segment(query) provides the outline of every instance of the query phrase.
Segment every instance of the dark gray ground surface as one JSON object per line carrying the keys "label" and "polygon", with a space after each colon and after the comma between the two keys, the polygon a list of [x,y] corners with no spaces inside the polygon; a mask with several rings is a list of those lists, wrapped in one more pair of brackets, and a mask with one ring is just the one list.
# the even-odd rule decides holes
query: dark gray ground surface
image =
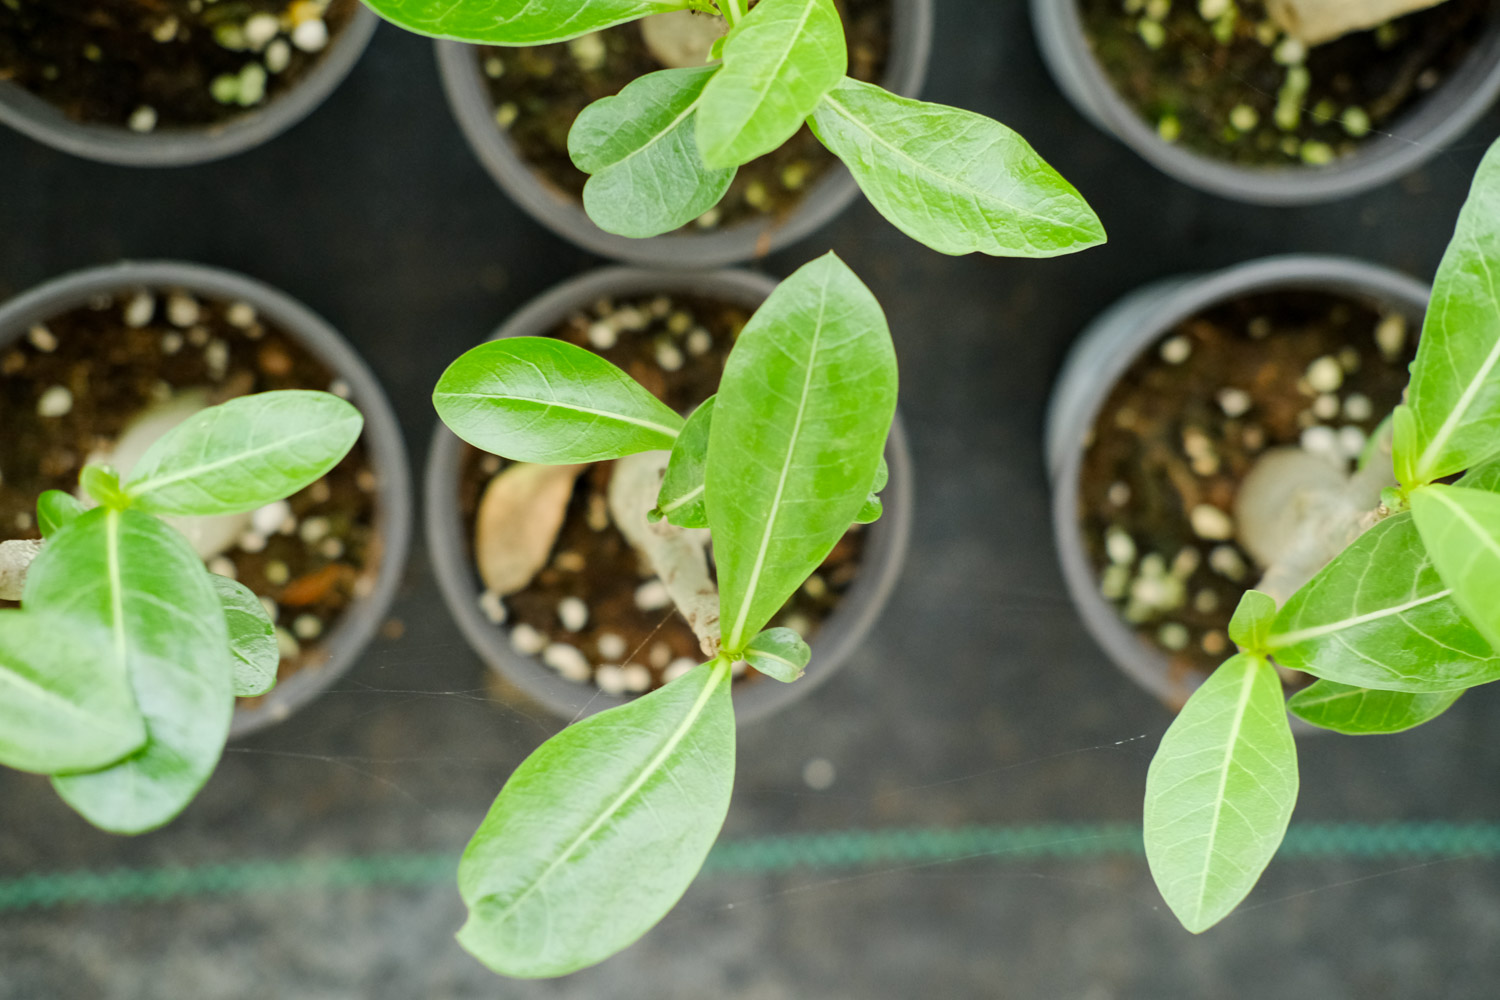
{"label": "dark gray ground surface", "polygon": [[[908,243],[862,203],[821,234],[766,264],[778,276],[832,246],[872,285],[888,310],[903,364],[903,405],[919,470],[917,530],[905,576],[874,636],[843,673],[798,706],[740,735],[740,776],[726,836],[897,826],[1136,821],[1148,756],[1169,716],[1113,670],[1084,634],[1064,594],[1050,541],[1039,442],[1046,394],[1070,341],[1093,313],[1145,280],[1293,249],[1358,254],[1430,278],[1497,115],[1406,182],[1351,202],[1293,212],[1233,205],[1179,187],[1088,126],[1056,92],[1036,55],[1022,2],[944,2],[929,97],[995,115],[1019,129],[1094,202],[1112,234],[1110,247],[1050,263],[947,258]],[[219,900],[0,915],[0,995],[7,1000],[206,1000],[271,997],[316,1000],[512,997],[596,998],[1276,998],[1492,998],[1500,965],[1500,869],[1469,859],[1398,871],[1393,863],[1276,862],[1244,911],[1201,939],[1184,934],[1156,898],[1142,860],[1092,862],[960,863],[904,871],[704,880],[647,940],[601,967],[555,983],[496,981],[452,942],[463,911],[454,889],[311,891]],[[149,173],[91,165],[0,132],[0,295],[71,269],[121,258],[181,257],[241,270],[280,286],[326,316],[362,349],[393,398],[419,468],[434,418],[426,398],[443,366],[530,297],[596,261],[537,227],[490,184],[446,113],[428,43],[384,27],[348,83],[312,118],[269,146],[215,166]],[[481,665],[451,626],[419,546],[394,613],[407,625],[404,639],[378,643],[342,684],[292,721],[233,749],[198,801],[167,830],[130,840],[93,832],[35,778],[0,772],[0,877],[34,871],[461,848],[508,771],[547,734],[547,724],[484,700]],[[1438,722],[1404,738],[1305,740],[1299,821],[1500,820],[1497,693],[1479,690]],[[800,772],[814,756],[834,762],[839,779],[827,793],[809,792]]]}

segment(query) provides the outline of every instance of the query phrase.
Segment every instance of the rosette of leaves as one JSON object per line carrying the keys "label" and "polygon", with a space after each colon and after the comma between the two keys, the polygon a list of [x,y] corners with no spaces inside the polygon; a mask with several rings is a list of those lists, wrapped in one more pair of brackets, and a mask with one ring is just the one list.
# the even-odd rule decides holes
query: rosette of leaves
{"label": "rosette of leaves", "polygon": [[[1230,635],[1240,650],[1196,691],[1165,735],[1148,773],[1144,820],[1147,860],[1164,898],[1187,930],[1202,932],[1229,914],[1249,893],[1281,844],[1298,792],[1297,756],[1286,710],[1316,726],[1352,735],[1395,733],[1428,722],[1448,709],[1466,689],[1500,679],[1500,146],[1498,142],[1483,160],[1437,275],[1404,405],[1392,413],[1393,444],[1374,459],[1392,462],[1391,482],[1369,528],[1279,608],[1271,596],[1251,590],[1236,611]],[[1284,703],[1277,666],[1305,672],[1317,680]]]}
{"label": "rosette of leaves", "polygon": [[80,481],[91,505],[56,489],[42,494],[36,507],[45,544],[26,570],[21,609],[0,610],[0,764],[50,776],[57,793],[89,822],[112,833],[138,834],[164,825],[184,809],[213,772],[226,742],[236,697],[265,694],[274,685],[279,655],[273,627],[259,599],[239,582],[210,573],[185,537],[162,518],[240,514],[282,499],[320,478],[350,450],[362,430],[363,418],[352,405],[326,392],[280,391],[241,397],[200,411],[154,442],[123,484],[111,468],[87,466]]}
{"label": "rosette of leaves", "polygon": [[1077,191],[1041,158],[1020,135],[994,120],[962,109],[910,99],[847,77],[848,59],[843,27],[833,0],[367,0],[376,13],[409,30],[441,38],[500,46],[526,46],[557,42],[659,13],[693,11],[728,22],[709,66],[653,71],[585,109],[571,128],[568,150],[576,166],[591,177],[584,190],[584,208],[601,230],[638,239],[668,233],[694,220],[720,201],[740,166],[777,148],[807,123],[820,141],[845,164],[876,209],[905,234],[942,253],[1051,258],[1103,243],[1103,226]]}
{"label": "rosette of leaves", "polygon": [[682,528],[707,528],[711,535],[719,589],[718,653],[688,674],[643,697],[570,726],[535,751],[512,775],[463,855],[457,879],[470,916],[458,937],[463,946],[498,973],[519,977],[558,976],[599,962],[634,942],[670,910],[698,872],[726,816],[735,766],[735,724],[730,698],[731,664],[743,659],[777,681],[794,682],[809,661],[810,649],[793,631],[764,627],[853,524],[880,516],[875,493],[885,484],[883,452],[897,405],[896,359],[886,320],[872,293],[831,253],[799,270],[776,289],[741,332],[729,356],[717,394],[685,420],[616,367],[585,349],[550,338],[519,337],[493,341],[464,354],[445,372],[433,396],[443,422],[473,445],[517,461],[565,464],[671,451],[653,517]]}

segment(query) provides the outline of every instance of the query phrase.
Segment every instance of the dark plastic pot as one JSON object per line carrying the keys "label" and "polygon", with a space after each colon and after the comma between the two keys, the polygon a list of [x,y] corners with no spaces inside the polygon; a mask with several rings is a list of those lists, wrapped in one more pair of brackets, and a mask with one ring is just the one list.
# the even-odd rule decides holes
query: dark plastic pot
{"label": "dark plastic pot", "polygon": [[410,539],[412,494],[408,463],[399,427],[382,389],[356,352],[332,327],[305,306],[272,287],[239,274],[195,264],[175,262],[126,262],[74,272],[39,286],[0,306],[0,349],[26,333],[30,327],[90,301],[94,296],[136,289],[182,289],[203,298],[248,302],[266,319],[289,334],[350,386],[350,399],[366,417],[363,439],[378,479],[377,525],[380,561],[376,582],[368,595],[358,598],[318,643],[323,659],[283,680],[253,708],[236,707],[229,737],[241,737],[285,719],[345,673],[375,634],[391,601],[403,570]]}
{"label": "dark plastic pot", "polygon": [[1090,633],[1121,670],[1169,706],[1180,707],[1201,680],[1172,670],[1164,653],[1143,641],[1099,593],[1097,577],[1085,550],[1078,514],[1080,472],[1086,440],[1117,380],[1174,326],[1212,306],[1249,295],[1275,291],[1314,290],[1331,292],[1404,312],[1417,329],[1425,313],[1430,289],[1415,279],[1376,265],[1339,257],[1289,254],[1250,262],[1207,275],[1171,279],[1149,285],[1125,297],[1094,320],[1073,347],[1060,374],[1049,405],[1045,443],[1047,466],[1053,492],[1053,529],[1066,584],[1074,604]]}
{"label": "dark plastic pot", "polygon": [[1077,0],[1031,0],[1032,20],[1044,60],[1060,88],[1080,112],[1164,172],[1185,183],[1229,199],[1259,204],[1289,206],[1328,201],[1351,196],[1395,180],[1438,154],[1476,122],[1500,94],[1500,17],[1488,27],[1464,62],[1431,93],[1384,134],[1370,136],[1354,154],[1322,167],[1246,168],[1201,155],[1165,141],[1118,92],[1094,56],[1084,30]]}
{"label": "dark plastic pot", "polygon": [[[493,670],[555,714],[567,721],[626,703],[628,697],[603,694],[594,685],[572,683],[538,661],[513,651],[506,630],[485,618],[477,604],[483,588],[471,555],[466,526],[459,515],[458,491],[464,443],[439,422],[429,452],[425,481],[426,535],[439,587],[469,643]],[[891,479],[883,495],[884,515],[870,526],[860,574],[812,643],[813,657],[804,677],[791,685],[766,680],[734,690],[736,721],[743,723],[765,717],[809,693],[843,664],[869,632],[891,593],[902,566],[910,532],[912,476],[904,432],[898,415],[885,451]],[[669,272],[606,267],[569,280],[531,302],[502,325],[491,338],[545,335],[578,309],[601,298],[664,293],[700,296],[756,309],[777,285],[771,278],[743,271]]]}
{"label": "dark plastic pot", "polygon": [[260,108],[216,125],[138,133],[123,127],[73,121],[50,103],[14,83],[0,82],[0,121],[46,145],[85,158],[111,164],[148,167],[192,165],[231,156],[267,142],[308,115],[328,97],[358,61],[380,20],[365,6],[358,4],[350,21],[330,42],[324,54],[295,87]]}
{"label": "dark plastic pot", "polygon": [[[842,164],[835,164],[807,192],[801,204],[784,220],[754,220],[716,231],[674,233],[647,239],[633,239],[601,231],[588,217],[578,199],[549,183],[523,159],[507,132],[495,124],[494,109],[474,46],[452,41],[436,42],[437,57],[450,106],[473,150],[498,184],[531,216],[563,238],[597,254],[631,263],[668,268],[713,268],[763,257],[816,231],[845,209],[859,191],[854,179]],[[925,79],[931,44],[933,15],[932,0],[893,0],[892,48],[882,83],[891,92],[916,97]]]}

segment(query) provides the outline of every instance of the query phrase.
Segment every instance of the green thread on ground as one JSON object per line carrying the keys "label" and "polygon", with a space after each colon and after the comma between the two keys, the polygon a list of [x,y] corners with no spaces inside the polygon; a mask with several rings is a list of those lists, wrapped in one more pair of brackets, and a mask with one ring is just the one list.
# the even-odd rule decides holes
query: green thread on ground
{"label": "green thread on ground", "polygon": [[[1009,827],[979,826],[950,829],[897,829],[764,837],[720,842],[709,856],[704,875],[740,876],[906,866],[966,861],[1015,862],[1052,860],[1069,861],[1140,857],[1143,852],[1139,825],[1123,823]],[[185,868],[152,868],[46,873],[0,879],[0,913],[63,905],[149,903],[193,897],[235,895],[321,889],[429,886],[453,882],[459,851],[236,862]],[[1281,861],[1500,858],[1500,824],[1406,823],[1382,825],[1344,824],[1302,824],[1290,828],[1278,856]]]}

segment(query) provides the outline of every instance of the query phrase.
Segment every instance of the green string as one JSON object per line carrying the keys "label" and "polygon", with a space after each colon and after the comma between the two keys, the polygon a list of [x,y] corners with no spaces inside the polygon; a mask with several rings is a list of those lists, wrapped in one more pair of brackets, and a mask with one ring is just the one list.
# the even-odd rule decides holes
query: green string
{"label": "green string", "polygon": [[[748,876],[906,866],[974,860],[1002,863],[1050,860],[1071,861],[1140,856],[1143,852],[1140,829],[1135,823],[1011,827],[977,826],[949,829],[900,829],[763,837],[721,842],[711,853],[703,871],[709,876]],[[422,886],[451,883],[456,875],[456,851],[233,862],[192,867],[136,868],[31,874],[0,880],[0,913],[58,906],[159,902],[184,898],[314,890]],[[1386,825],[1308,824],[1291,827],[1278,855],[1281,860],[1409,861],[1463,858],[1493,859],[1500,855],[1500,824],[1407,823]]]}

